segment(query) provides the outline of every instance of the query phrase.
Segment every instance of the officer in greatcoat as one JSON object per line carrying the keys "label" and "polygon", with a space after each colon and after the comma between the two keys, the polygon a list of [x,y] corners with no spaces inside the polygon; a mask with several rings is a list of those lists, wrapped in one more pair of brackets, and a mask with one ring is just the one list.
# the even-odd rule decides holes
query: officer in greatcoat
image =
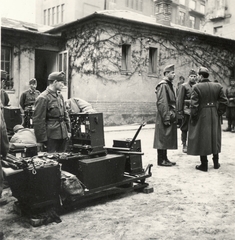
{"label": "officer in greatcoat", "polygon": [[65,105],[64,100],[62,94],[58,94],[62,89],[64,87],[65,75],[63,72],[52,72],[48,77],[48,86],[46,90],[40,94],[36,100],[35,105],[33,116],[33,124],[37,142],[45,145],[47,149],[47,152],[65,152],[69,139],[71,135],[71,128],[70,119],[67,111]]}
{"label": "officer in greatcoat", "polygon": [[217,169],[220,167],[219,160],[219,154],[221,151],[221,117],[226,110],[227,100],[221,84],[220,83],[212,82],[208,79],[209,75],[208,69],[204,67],[200,67],[198,72],[199,78],[198,76],[199,82],[193,86],[191,96],[191,110],[189,126],[188,139],[188,144],[187,155],[200,155],[201,164],[195,167],[198,170],[207,172],[208,168],[208,162],[207,155],[213,154],[213,158],[214,168]]}
{"label": "officer in greatcoat", "polygon": [[191,71],[190,69],[188,80],[187,82],[182,84],[180,87],[178,92],[177,105],[178,117],[179,115],[182,120],[182,122],[180,127],[181,133],[181,139],[183,147],[183,152],[186,153],[187,153],[187,140],[188,128],[188,124],[190,116],[190,101],[192,89],[192,86],[196,83],[197,75],[196,71],[192,69]]}
{"label": "officer in greatcoat", "polygon": [[167,149],[177,149],[177,128],[176,105],[176,98],[172,82],[175,78],[174,65],[170,65],[164,68],[164,75],[163,80],[158,83],[156,87],[156,100],[157,98],[156,105],[157,106],[156,117],[155,131],[154,140],[154,148],[157,149],[157,160],[159,166],[172,166],[176,164],[175,162],[171,162],[167,157]]}

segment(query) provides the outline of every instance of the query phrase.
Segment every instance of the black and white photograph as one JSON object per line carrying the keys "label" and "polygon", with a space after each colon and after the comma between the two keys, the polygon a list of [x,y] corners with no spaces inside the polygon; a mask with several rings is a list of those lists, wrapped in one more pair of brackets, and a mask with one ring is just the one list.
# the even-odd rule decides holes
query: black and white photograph
{"label": "black and white photograph", "polygon": [[0,152],[0,240],[68,240],[218,240],[235,240],[235,45],[235,0],[0,0],[1,32],[1,65],[0,118],[1,137]]}

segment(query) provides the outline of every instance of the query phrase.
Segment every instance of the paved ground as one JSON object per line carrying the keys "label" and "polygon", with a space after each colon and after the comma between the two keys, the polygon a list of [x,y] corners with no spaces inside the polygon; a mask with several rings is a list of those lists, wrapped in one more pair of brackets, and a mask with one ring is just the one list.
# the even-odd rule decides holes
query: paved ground
{"label": "paved ground", "polygon": [[[177,162],[176,167],[164,168],[156,165],[156,150],[152,148],[153,144],[154,125],[145,125],[137,138],[141,139],[143,155],[143,165],[153,164],[152,177],[146,180],[154,189],[153,193],[148,194],[132,192],[112,197],[110,196],[78,209],[67,213],[61,216],[62,222],[58,224],[54,223],[44,226],[34,228],[23,218],[17,215],[13,210],[14,199],[9,190],[4,190],[4,196],[9,200],[8,204],[0,208],[0,226],[3,230],[7,240],[16,239],[51,239],[116,240],[166,240],[170,239],[181,240],[201,239],[210,240],[235,240],[235,161],[234,156],[235,134],[223,131],[222,152],[220,156],[221,168],[216,171],[213,167],[210,155],[209,160],[209,171],[206,173],[195,170],[195,165],[199,163],[199,157],[193,157],[182,153],[182,147],[179,141],[179,149],[168,151],[169,158]],[[111,147],[114,139],[132,138],[139,126],[138,125],[105,128],[105,143],[107,147]],[[180,139],[180,132],[178,128],[178,139]],[[223,128],[227,127],[225,122]]]}

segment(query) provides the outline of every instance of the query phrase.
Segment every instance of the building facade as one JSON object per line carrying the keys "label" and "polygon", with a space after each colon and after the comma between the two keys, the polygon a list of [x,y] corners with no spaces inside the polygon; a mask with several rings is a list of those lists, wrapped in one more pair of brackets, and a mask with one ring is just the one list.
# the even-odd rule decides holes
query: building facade
{"label": "building facade", "polygon": [[108,10],[94,13],[81,19],[53,28],[41,31],[39,27],[14,21],[2,20],[1,32],[2,38],[1,46],[3,50],[8,49],[8,59],[4,60],[8,65],[1,60],[2,67],[8,66],[8,72],[14,82],[13,87],[7,90],[9,94],[11,105],[18,106],[21,93],[27,89],[29,79],[35,77],[38,81],[39,90],[43,91],[47,86],[47,76],[53,71],[65,71],[67,78],[66,86],[63,93],[66,98],[81,98],[91,103],[94,109],[103,113],[105,125],[118,125],[144,122],[155,122],[156,101],[155,88],[158,82],[162,80],[164,67],[169,64],[174,64],[176,76],[173,83],[175,88],[181,75],[187,79],[189,70],[204,66],[210,70],[210,80],[217,80],[225,87],[229,86],[229,81],[235,70],[235,41],[208,34],[197,30],[183,29],[181,27],[171,26],[170,19],[171,8],[167,5],[170,3],[166,0],[158,3],[157,14],[161,23],[150,17],[124,10]]}
{"label": "building facade", "polygon": [[[161,2],[161,0],[95,0],[97,1],[91,0],[37,0],[36,15],[36,23],[53,26],[70,22],[82,18],[91,14],[97,11],[106,10],[126,10],[138,13],[150,17],[155,18],[155,14],[157,11],[156,2]],[[171,18],[171,23],[195,29],[201,29],[202,24],[204,23],[205,9],[205,0],[170,0],[171,4],[172,11]]]}
{"label": "building facade", "polygon": [[205,23],[203,27],[203,30],[208,33],[217,35],[222,37],[235,39],[235,32],[234,28],[235,24],[235,1],[233,0],[207,0],[206,3],[207,12],[205,18]]}

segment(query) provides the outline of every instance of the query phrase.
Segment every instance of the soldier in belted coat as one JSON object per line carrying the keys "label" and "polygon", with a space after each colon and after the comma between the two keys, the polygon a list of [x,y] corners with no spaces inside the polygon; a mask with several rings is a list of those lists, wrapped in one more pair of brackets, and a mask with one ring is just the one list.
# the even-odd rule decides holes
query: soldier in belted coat
{"label": "soldier in belted coat", "polygon": [[27,110],[31,110],[31,109],[33,106],[37,97],[41,94],[40,93],[37,89],[36,91],[37,84],[37,80],[35,78],[31,78],[29,82],[29,89],[22,93],[20,99],[20,106],[24,111]]}
{"label": "soldier in belted coat", "polygon": [[214,168],[217,169],[220,167],[219,160],[219,154],[221,151],[221,122],[220,118],[226,110],[227,100],[221,84],[219,83],[212,82],[208,79],[209,75],[208,69],[204,67],[200,67],[198,72],[199,76],[199,82],[193,86],[191,96],[191,113],[189,127],[188,140],[188,144],[187,155],[200,155],[201,165],[196,166],[196,169],[202,171],[208,171],[208,164],[207,155],[213,154],[213,158]]}
{"label": "soldier in belted coat", "polygon": [[189,73],[188,82],[182,84],[180,87],[178,92],[177,105],[178,117],[179,115],[181,119],[182,117],[182,122],[180,127],[181,133],[181,139],[183,147],[183,152],[186,153],[187,153],[187,140],[188,128],[188,124],[190,116],[190,101],[192,89],[192,86],[196,83],[197,75],[196,71],[192,69]]}
{"label": "soldier in belted coat", "polygon": [[154,140],[154,145],[153,147],[157,149],[158,165],[161,166],[172,166],[176,164],[175,162],[171,162],[167,157],[167,149],[177,149],[177,128],[176,105],[176,98],[172,82],[175,76],[174,65],[170,65],[164,68],[164,77],[162,81],[160,81],[156,87],[156,100],[157,98],[156,104],[157,108],[156,117],[155,131]]}
{"label": "soldier in belted coat", "polygon": [[226,116],[228,123],[228,127],[223,131],[232,131],[230,132],[235,133],[235,80],[233,79],[230,80],[230,85],[226,90],[226,96],[228,99],[228,105],[226,111]]}
{"label": "soldier in belted coat", "polygon": [[47,149],[47,152],[64,152],[66,149],[68,141],[71,135],[71,130],[70,119],[67,111],[65,105],[63,97],[61,94],[57,94],[63,89],[65,78],[65,74],[62,72],[52,72],[48,78],[48,83],[49,85],[45,91],[40,94],[35,103],[35,107],[33,115],[33,121],[34,129],[36,137],[38,143],[41,143],[45,145]]}

